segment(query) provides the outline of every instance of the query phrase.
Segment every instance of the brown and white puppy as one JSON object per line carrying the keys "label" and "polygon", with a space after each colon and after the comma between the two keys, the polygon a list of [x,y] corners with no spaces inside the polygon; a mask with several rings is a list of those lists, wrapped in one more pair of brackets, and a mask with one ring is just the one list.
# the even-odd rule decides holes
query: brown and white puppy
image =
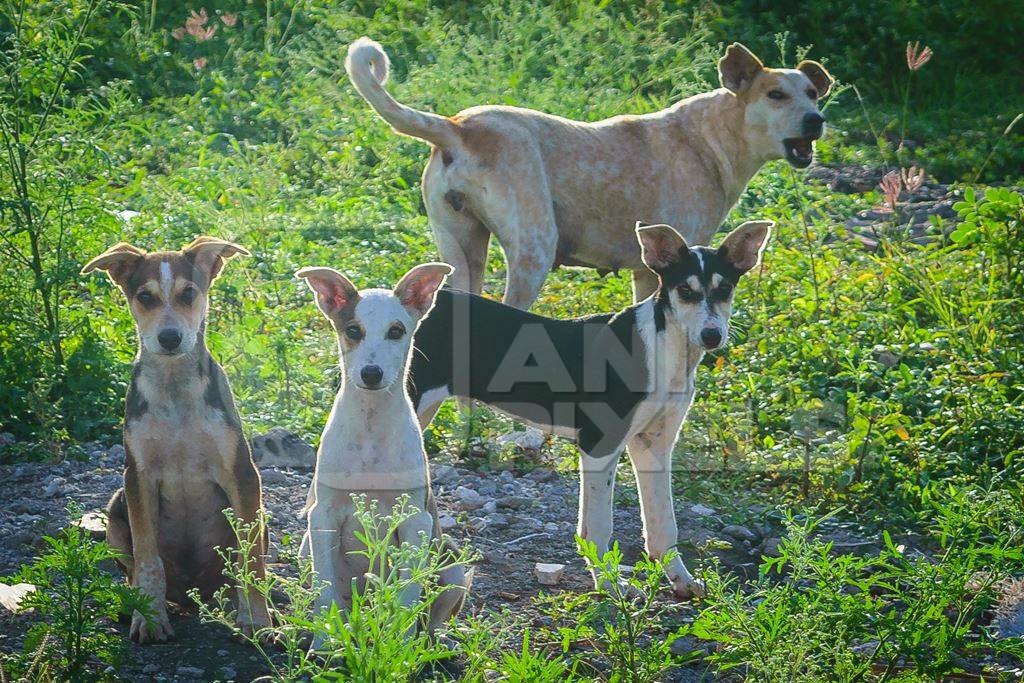
{"label": "brown and white puppy", "polygon": [[[118,243],[84,266],[82,273],[103,269],[124,294],[137,327],[138,351],[126,400],[124,443],[127,458],[124,488],[115,492],[108,505],[107,542],[124,556],[121,562],[131,585],[153,598],[154,617],[149,625],[140,613],[133,614],[130,635],[136,642],[161,641],[174,634],[167,616],[166,600],[189,605],[188,590],[197,587],[205,599],[225,583],[223,561],[214,548],[236,547],[236,540],[223,511],[230,507],[244,524],[256,522],[262,509],[260,478],[245,438],[226,375],[205,347],[205,334],[209,288],[228,259],[248,252],[238,245],[211,237],[200,237],[180,251],[148,253],[129,244]],[[239,591],[237,622],[248,633],[270,624],[266,601],[258,594]],[[256,574],[263,577],[267,535],[259,530],[248,562]]]}
{"label": "brown and white puppy", "polygon": [[822,135],[824,121],[818,103],[828,92],[834,80],[818,62],[803,61],[794,69],[769,69],[740,43],[730,45],[718,65],[721,89],[688,98],[653,114],[619,116],[590,124],[527,109],[507,106],[477,106],[449,118],[412,109],[394,100],[383,87],[388,75],[388,58],[378,43],[362,37],[349,47],[346,68],[355,88],[397,132],[427,141],[434,147],[423,176],[423,198],[442,258],[457,268],[450,284],[455,288],[480,294],[490,236],[498,238],[508,262],[504,303],[525,309],[534,302],[549,271],[560,265],[633,270],[634,299],[638,302],[655,291],[658,279],[643,264],[633,227],[636,222],[673,224],[690,245],[706,245],[754,175],[766,161],[783,158],[799,169],[812,163],[814,141]]}

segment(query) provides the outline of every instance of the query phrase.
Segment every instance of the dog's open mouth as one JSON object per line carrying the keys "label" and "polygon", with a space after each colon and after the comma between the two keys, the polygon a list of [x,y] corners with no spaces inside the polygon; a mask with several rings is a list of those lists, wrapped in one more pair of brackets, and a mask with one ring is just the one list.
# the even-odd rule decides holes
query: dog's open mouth
{"label": "dog's open mouth", "polygon": [[813,143],[816,138],[810,137],[800,137],[796,138],[788,138],[783,140],[783,144],[786,152],[786,160],[793,166],[797,168],[805,168],[812,162],[814,152]]}

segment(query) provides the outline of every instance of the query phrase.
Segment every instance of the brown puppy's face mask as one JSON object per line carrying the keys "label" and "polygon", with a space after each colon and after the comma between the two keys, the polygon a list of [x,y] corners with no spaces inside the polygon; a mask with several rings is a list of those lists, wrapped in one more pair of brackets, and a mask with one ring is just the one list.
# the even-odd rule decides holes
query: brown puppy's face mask
{"label": "brown puppy's face mask", "polygon": [[200,237],[178,252],[147,252],[125,243],[117,244],[91,261],[82,270],[82,274],[103,269],[126,296],[144,351],[161,356],[176,356],[192,354],[203,331],[207,312],[209,287],[219,274],[225,261],[238,254],[250,254],[242,246],[210,237]]}

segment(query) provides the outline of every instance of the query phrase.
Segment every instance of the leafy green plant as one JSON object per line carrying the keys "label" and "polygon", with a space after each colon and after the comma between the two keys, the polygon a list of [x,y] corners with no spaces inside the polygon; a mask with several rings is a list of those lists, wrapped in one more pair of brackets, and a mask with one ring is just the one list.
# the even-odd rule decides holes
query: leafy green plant
{"label": "leafy green plant", "polygon": [[694,659],[697,654],[678,655],[673,652],[672,643],[687,634],[686,627],[672,626],[673,605],[659,600],[657,595],[663,581],[665,565],[671,558],[655,561],[645,558],[632,567],[624,566],[622,554],[617,544],[605,554],[599,554],[594,543],[577,538],[579,553],[596,572],[598,587],[595,591],[577,594],[561,594],[541,601],[542,607],[552,619],[553,626],[540,632],[561,644],[562,652],[568,654],[583,643],[610,666],[606,672],[596,668],[592,659],[577,654],[576,663],[583,669],[590,668],[599,679],[616,682],[639,683],[658,680],[668,669]]}
{"label": "leafy green plant", "polygon": [[693,625],[693,635],[719,644],[708,658],[720,671],[739,670],[749,680],[833,681],[894,680],[910,671],[928,681],[963,670],[962,665],[971,654],[999,652],[1018,658],[1024,653],[1024,639],[993,639],[978,623],[995,598],[993,587],[1024,564],[1020,543],[1022,533],[1017,500],[1004,494],[962,490],[951,487],[929,499],[936,510],[937,553],[925,554],[909,551],[884,533],[884,547],[875,555],[859,556],[835,553],[830,542],[813,538],[824,517],[799,523],[790,515],[787,520],[787,535],[779,549],[779,556],[763,560],[758,581],[746,588],[714,571],[707,574],[708,604]]}
{"label": "leafy green plant", "polygon": [[[3,580],[8,583],[28,583],[36,588],[21,601],[20,610],[34,610],[40,619],[29,629],[21,656],[4,657],[2,668],[16,680],[85,682],[108,680],[107,666],[120,664],[123,653],[123,638],[109,627],[109,621],[136,611],[148,616],[151,611],[149,597],[126,585],[101,568],[101,564],[115,559],[118,555],[104,542],[94,541],[81,526],[70,524],[59,536],[42,538],[48,547],[32,564],[23,566],[18,574]],[[73,505],[67,509],[72,520],[82,517],[82,509]]]}
{"label": "leafy green plant", "polygon": [[[354,515],[362,530],[355,533],[366,549],[356,552],[366,558],[371,569],[361,590],[354,590],[350,610],[333,604],[327,612],[317,612],[317,601],[323,579],[315,575],[308,560],[299,557],[296,576],[276,575],[268,571],[264,578],[259,578],[247,559],[252,548],[254,526],[242,524],[229,510],[225,512],[239,542],[235,549],[220,550],[231,585],[220,589],[209,605],[193,594],[203,621],[221,624],[251,644],[266,662],[274,681],[292,681],[307,677],[317,680],[410,681],[425,667],[452,657],[454,653],[442,645],[425,628],[431,605],[444,592],[437,579],[445,569],[472,560],[466,551],[452,553],[428,542],[417,547],[394,544],[397,528],[416,513],[405,498],[388,514],[378,510],[376,502],[357,497]],[[231,604],[237,587],[264,595],[277,623],[248,636],[235,626],[235,606]],[[420,601],[405,607],[403,595],[414,583],[421,587]],[[309,648],[310,639],[322,640],[322,646],[315,650]],[[276,650],[283,650],[284,656],[277,656]]]}

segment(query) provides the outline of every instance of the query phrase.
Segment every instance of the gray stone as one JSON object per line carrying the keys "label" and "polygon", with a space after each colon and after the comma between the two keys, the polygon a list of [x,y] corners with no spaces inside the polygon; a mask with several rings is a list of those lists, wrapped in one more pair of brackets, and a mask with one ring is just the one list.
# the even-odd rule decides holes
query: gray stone
{"label": "gray stone", "polygon": [[457,519],[450,515],[446,514],[439,515],[439,523],[442,530],[446,531],[450,530],[458,525]]}
{"label": "gray stone", "polygon": [[253,457],[255,462],[262,467],[290,467],[298,469],[312,469],[316,462],[316,453],[312,446],[295,434],[283,428],[275,427],[264,434],[255,436],[252,441]]}
{"label": "gray stone", "polygon": [[511,445],[519,448],[527,454],[532,454],[540,451],[544,444],[546,439],[545,434],[536,428],[527,428],[526,430],[513,432],[502,436],[497,439],[499,446]]}
{"label": "gray stone", "polygon": [[450,482],[458,477],[458,473],[455,467],[442,464],[431,467],[431,482],[435,484],[444,484]]}
{"label": "gray stone", "polygon": [[16,443],[16,439],[12,433],[8,432],[0,432],[0,448],[12,445]]}
{"label": "gray stone", "polygon": [[46,498],[53,498],[63,493],[65,481],[62,477],[53,477],[44,487],[41,492],[42,496]]}
{"label": "gray stone", "polygon": [[95,540],[100,540],[105,537],[106,529],[106,511],[97,509],[86,513],[79,519],[74,521],[73,524],[81,528]]}
{"label": "gray stone", "polygon": [[263,485],[273,485],[284,484],[289,481],[288,477],[283,473],[275,469],[261,469],[260,471],[261,481]]}
{"label": "gray stone", "polygon": [[195,680],[201,679],[205,673],[204,669],[192,666],[181,665],[176,668],[175,675],[178,677]]}
{"label": "gray stone", "polygon": [[751,543],[757,542],[760,537],[756,532],[742,525],[727,525],[720,531],[725,535],[744,542]]}
{"label": "gray stone", "polygon": [[875,361],[887,368],[893,368],[899,365],[900,359],[895,353],[883,345],[876,345],[872,351],[872,355]]}
{"label": "gray stone", "polygon": [[693,514],[698,516],[705,517],[711,516],[716,514],[716,511],[712,508],[699,503],[691,506],[690,510]]}
{"label": "gray stone", "polygon": [[530,497],[517,495],[512,495],[498,500],[497,503],[498,507],[509,509],[523,509],[531,507],[534,503],[534,499]]}
{"label": "gray stone", "polygon": [[486,501],[477,491],[464,486],[459,486],[454,492],[456,497],[459,501],[461,509],[472,510],[482,507]]}
{"label": "gray stone", "polygon": [[782,541],[779,537],[772,537],[765,540],[761,549],[761,553],[766,556],[773,557],[777,557],[781,556],[780,548]]}

